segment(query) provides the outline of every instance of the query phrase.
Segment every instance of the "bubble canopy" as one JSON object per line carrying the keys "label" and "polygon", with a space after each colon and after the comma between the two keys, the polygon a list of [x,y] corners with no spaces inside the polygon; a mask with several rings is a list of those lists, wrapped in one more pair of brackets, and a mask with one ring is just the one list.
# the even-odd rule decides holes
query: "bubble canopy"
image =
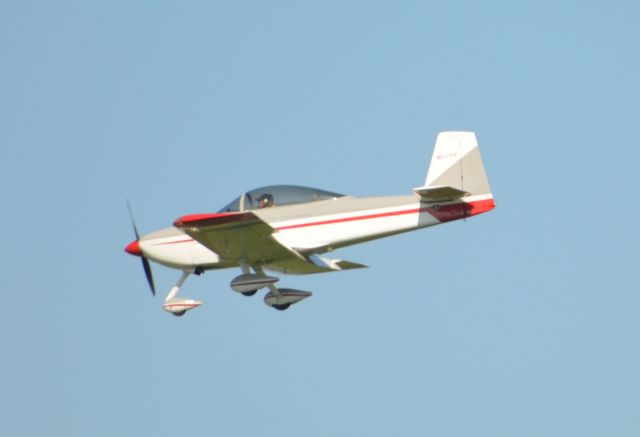
{"label": "bubble canopy", "polygon": [[218,212],[234,212],[279,206],[299,204],[344,197],[344,195],[319,189],[301,186],[291,185],[275,185],[257,188],[243,194],[224,207]]}

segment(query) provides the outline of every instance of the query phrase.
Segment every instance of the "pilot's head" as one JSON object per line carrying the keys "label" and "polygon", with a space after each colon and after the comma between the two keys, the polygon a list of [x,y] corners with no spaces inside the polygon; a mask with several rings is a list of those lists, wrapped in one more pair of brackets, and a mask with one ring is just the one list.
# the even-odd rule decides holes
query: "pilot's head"
{"label": "pilot's head", "polygon": [[259,197],[258,202],[258,207],[260,208],[264,208],[274,206],[273,197],[271,194],[264,194]]}

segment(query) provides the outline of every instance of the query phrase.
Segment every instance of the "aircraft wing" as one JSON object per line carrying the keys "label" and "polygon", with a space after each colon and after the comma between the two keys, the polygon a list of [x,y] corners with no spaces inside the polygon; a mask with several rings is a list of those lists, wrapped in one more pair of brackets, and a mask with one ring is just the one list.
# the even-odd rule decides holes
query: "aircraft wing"
{"label": "aircraft wing", "polygon": [[287,247],[275,240],[272,235],[276,230],[250,211],[240,212],[189,215],[181,217],[174,222],[174,226],[178,227],[194,239],[226,260],[233,261],[246,261],[250,264],[264,266],[270,269],[292,274],[306,274],[365,267],[359,264],[340,260],[334,260],[318,257],[305,257],[295,250]]}

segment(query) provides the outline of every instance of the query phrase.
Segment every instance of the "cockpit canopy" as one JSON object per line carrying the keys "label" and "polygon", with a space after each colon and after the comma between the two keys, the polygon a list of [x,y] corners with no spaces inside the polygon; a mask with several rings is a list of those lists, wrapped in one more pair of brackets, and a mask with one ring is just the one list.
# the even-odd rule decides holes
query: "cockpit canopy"
{"label": "cockpit canopy", "polygon": [[317,201],[333,199],[344,196],[344,195],[323,190],[301,186],[289,185],[276,185],[258,188],[245,193],[224,207],[218,212],[234,212],[279,206],[305,203]]}

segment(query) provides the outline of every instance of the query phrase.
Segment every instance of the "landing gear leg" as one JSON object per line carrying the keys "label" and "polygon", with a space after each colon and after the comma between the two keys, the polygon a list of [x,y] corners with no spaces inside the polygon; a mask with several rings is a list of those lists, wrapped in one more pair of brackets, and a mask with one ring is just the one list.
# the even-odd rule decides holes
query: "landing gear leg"
{"label": "landing gear leg", "polygon": [[190,271],[183,271],[183,272],[180,278],[176,284],[172,288],[168,294],[165,299],[165,302],[167,302],[174,298],[180,290],[184,284],[184,283],[191,273]]}
{"label": "landing gear leg", "polygon": [[290,303],[279,303],[282,299],[282,295],[278,289],[275,285],[272,284],[269,286],[270,292],[268,295],[272,295],[274,299],[275,304],[274,302],[271,306],[276,309],[280,311],[283,311],[290,307]]}
{"label": "landing gear leg", "polygon": [[249,264],[246,260],[240,262],[240,266],[243,274],[250,274],[251,272],[250,266]]}
{"label": "landing gear leg", "polygon": [[264,271],[260,265],[253,265],[252,267],[256,274],[264,276],[266,276],[265,272]]}

